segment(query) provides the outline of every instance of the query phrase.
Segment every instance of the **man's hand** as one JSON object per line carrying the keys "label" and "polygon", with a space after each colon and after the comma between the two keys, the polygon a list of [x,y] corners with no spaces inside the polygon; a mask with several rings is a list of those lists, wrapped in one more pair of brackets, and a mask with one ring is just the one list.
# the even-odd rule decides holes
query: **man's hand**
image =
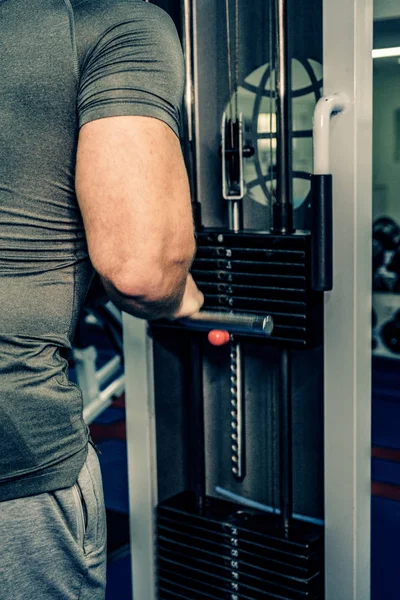
{"label": "man's hand", "polygon": [[198,288],[190,273],[187,278],[185,290],[183,298],[179,309],[175,315],[174,314],[174,319],[177,319],[189,317],[198,312],[201,308],[204,302],[204,297],[202,293]]}

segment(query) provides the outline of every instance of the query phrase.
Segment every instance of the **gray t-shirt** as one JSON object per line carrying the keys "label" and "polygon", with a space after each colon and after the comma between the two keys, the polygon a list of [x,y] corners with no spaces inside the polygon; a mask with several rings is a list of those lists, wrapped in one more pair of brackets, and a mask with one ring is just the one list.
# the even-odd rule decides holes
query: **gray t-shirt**
{"label": "gray t-shirt", "polygon": [[76,324],[92,275],[83,226],[75,194],[74,175],[79,127],[90,121],[110,116],[135,115],[154,117],[165,122],[177,133],[183,89],[183,65],[181,49],[175,28],[169,16],[156,6],[137,0],[0,0],[0,374],[0,501],[39,493],[73,485],[86,457],[88,436],[82,416],[82,402],[80,390],[68,380],[67,363],[61,354],[70,347]]}

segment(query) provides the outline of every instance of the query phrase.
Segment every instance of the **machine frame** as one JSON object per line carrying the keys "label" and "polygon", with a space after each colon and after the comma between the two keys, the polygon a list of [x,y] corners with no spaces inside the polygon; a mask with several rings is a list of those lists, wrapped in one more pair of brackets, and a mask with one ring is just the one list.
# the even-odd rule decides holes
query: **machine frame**
{"label": "machine frame", "polygon": [[[331,140],[331,164],[334,181],[333,197],[334,215],[334,288],[325,297],[325,406],[325,560],[326,600],[368,600],[370,596],[370,513],[371,363],[370,359],[371,311],[372,141],[372,40],[373,0],[323,0],[324,94],[344,92],[350,100],[350,109],[333,125]],[[135,600],[156,600],[155,555],[155,508],[157,504],[157,472],[155,445],[155,411],[152,345],[146,323],[124,314],[123,319],[126,374],[126,395],[132,571]]]}

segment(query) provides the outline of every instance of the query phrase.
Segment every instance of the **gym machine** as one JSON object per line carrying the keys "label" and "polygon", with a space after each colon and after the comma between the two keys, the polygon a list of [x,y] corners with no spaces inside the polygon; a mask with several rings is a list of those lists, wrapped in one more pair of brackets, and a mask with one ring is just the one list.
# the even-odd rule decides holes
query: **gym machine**
{"label": "gym machine", "polygon": [[[197,232],[198,250],[192,273],[207,300],[199,317],[179,323],[154,323],[146,334],[147,359],[137,354],[136,373],[146,370],[147,377],[137,381],[136,395],[149,398],[144,405],[148,416],[133,408],[128,425],[128,440],[135,430],[134,445],[140,454],[131,451],[132,496],[141,499],[132,506],[133,555],[135,594],[141,600],[183,598],[187,600],[279,598],[324,598],[323,397],[323,314],[324,292],[332,287],[331,177],[326,162],[330,114],[344,110],[346,97],[333,94],[317,104],[314,142],[317,146],[312,183],[312,221],[302,218],[299,228],[292,206],[291,119],[288,90],[290,79],[286,3],[280,0],[270,12],[271,62],[275,61],[276,79],[271,78],[270,100],[276,102],[276,134],[272,123],[265,134],[273,159],[264,175],[271,201],[249,216],[243,173],[245,163],[257,149],[250,143],[238,101],[238,42],[242,42],[237,2],[231,15],[232,2],[225,3],[228,74],[217,85],[229,84],[229,97],[217,119],[210,119],[216,130],[222,130],[219,156],[210,152],[205,162],[217,162],[223,175],[218,196],[198,194],[197,178],[209,176],[199,171],[197,152],[205,156],[208,149],[195,107],[198,96],[198,60],[199,44],[207,45],[199,36],[192,2],[184,2],[184,34],[188,89],[186,142]],[[143,349],[133,322],[126,319],[125,332],[131,346]],[[152,546],[156,562],[143,560],[147,550],[146,535]]]}
{"label": "gym machine", "polygon": [[[291,174],[291,141],[290,74],[287,25],[287,0],[275,2],[276,79],[276,118],[276,186],[271,231],[252,232],[243,230],[243,161],[258,149],[244,146],[242,117],[238,109],[239,3],[235,5],[235,50],[233,62],[230,2],[226,0],[227,54],[230,100],[221,122],[222,194],[228,209],[228,228],[202,228],[199,203],[195,200],[194,212],[197,228],[197,254],[192,267],[192,274],[205,296],[205,309],[196,318],[184,320],[179,324],[192,330],[209,330],[209,343],[219,346],[228,343],[229,354],[230,428],[231,475],[240,483],[246,478],[246,395],[243,385],[245,370],[242,345],[245,340],[253,335],[277,347],[279,370],[277,395],[279,419],[279,456],[280,493],[279,508],[271,513],[248,507],[207,494],[204,405],[204,399],[200,334],[190,333],[190,388],[188,417],[191,439],[186,450],[192,456],[189,488],[159,504],[157,511],[157,571],[159,600],[182,598],[187,600],[284,598],[290,600],[300,598],[323,599],[323,528],[304,517],[293,519],[292,424],[292,350],[322,345],[322,292],[332,289],[332,181],[328,171],[312,175],[311,210],[314,218],[311,232],[294,231]],[[326,129],[326,111],[318,107],[318,131]],[[332,105],[329,111],[343,109],[341,102],[334,98],[321,101]]]}

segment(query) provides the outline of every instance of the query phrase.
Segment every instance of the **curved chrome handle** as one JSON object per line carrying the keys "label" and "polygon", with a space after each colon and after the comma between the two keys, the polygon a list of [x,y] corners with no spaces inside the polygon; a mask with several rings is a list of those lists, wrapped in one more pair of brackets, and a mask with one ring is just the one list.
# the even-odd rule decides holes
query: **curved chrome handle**
{"label": "curved chrome handle", "polygon": [[313,121],[313,139],[314,175],[325,175],[330,174],[330,155],[329,151],[330,137],[330,120],[333,114],[341,113],[348,107],[350,103],[346,94],[342,93],[337,93],[320,98],[315,107]]}

